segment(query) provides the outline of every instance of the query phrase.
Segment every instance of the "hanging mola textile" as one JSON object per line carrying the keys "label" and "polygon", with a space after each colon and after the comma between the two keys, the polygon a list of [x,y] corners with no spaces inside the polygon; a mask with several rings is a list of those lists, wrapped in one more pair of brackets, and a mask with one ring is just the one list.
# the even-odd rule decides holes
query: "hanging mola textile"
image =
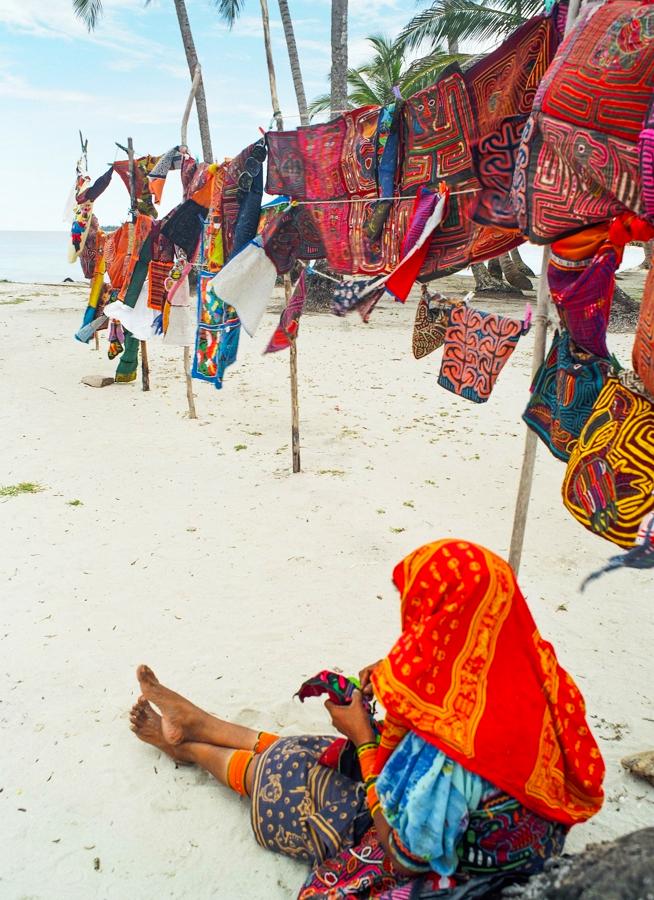
{"label": "hanging mola textile", "polygon": [[610,0],[602,5],[592,4],[583,9],[575,26],[561,45],[538,90],[531,115],[520,143],[512,191],[513,203],[521,230],[534,243],[549,243],[588,224],[600,223],[626,211],[642,213],[644,197],[654,198],[651,139],[641,134],[654,92],[654,4],[622,0]]}
{"label": "hanging mola textile", "polygon": [[476,127],[476,139],[472,148],[474,171],[481,187],[472,204],[472,218],[477,224],[516,230],[519,224],[510,197],[515,161],[523,130],[529,117],[537,89],[553,59],[560,40],[558,7],[549,15],[538,15],[526,22],[508,37],[498,48],[467,68],[463,76],[468,93]]}
{"label": "hanging mola textile", "polygon": [[[148,177],[155,168],[161,157],[148,155],[134,160],[135,191],[137,211],[156,219],[158,214],[153,202],[152,189]],[[130,191],[130,160],[119,160],[113,164],[113,168],[120,177],[128,191]]]}

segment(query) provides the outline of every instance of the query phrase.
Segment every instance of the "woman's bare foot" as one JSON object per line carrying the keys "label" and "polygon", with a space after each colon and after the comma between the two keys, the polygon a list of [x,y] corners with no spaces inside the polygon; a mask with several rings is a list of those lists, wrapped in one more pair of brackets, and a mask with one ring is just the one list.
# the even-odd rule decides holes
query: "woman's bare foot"
{"label": "woman's bare foot", "polygon": [[185,762],[183,751],[167,742],[163,732],[162,719],[142,695],[130,711],[130,727],[139,739],[161,750],[177,763]]}
{"label": "woman's bare foot", "polygon": [[186,741],[201,741],[206,739],[206,730],[207,720],[211,718],[208,714],[185,698],[161,684],[151,669],[145,665],[140,665],[137,670],[137,677],[144,698],[157,706],[162,713],[161,728],[163,738],[168,745],[178,746]]}

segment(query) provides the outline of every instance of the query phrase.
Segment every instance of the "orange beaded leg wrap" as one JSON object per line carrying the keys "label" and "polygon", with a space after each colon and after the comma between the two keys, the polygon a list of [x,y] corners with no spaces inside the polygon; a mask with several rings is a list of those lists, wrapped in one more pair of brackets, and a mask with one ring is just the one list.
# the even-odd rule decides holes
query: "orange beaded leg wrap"
{"label": "orange beaded leg wrap", "polygon": [[239,794],[247,797],[246,782],[246,777],[248,769],[254,757],[253,751],[239,750],[235,750],[229,759],[227,771],[227,782],[229,787]]}
{"label": "orange beaded leg wrap", "polygon": [[254,747],[254,753],[261,753],[267,749],[279,739],[279,735],[277,735],[263,731],[259,732],[257,740]]}

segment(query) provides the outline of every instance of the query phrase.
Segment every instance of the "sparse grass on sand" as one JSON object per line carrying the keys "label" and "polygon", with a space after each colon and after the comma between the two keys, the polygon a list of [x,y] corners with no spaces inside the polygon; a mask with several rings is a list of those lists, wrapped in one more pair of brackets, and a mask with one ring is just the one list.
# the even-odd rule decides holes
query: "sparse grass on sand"
{"label": "sparse grass on sand", "polygon": [[22,482],[15,485],[0,486],[0,497],[14,497],[23,494],[33,494],[38,493],[44,490],[43,486],[37,483],[27,482]]}

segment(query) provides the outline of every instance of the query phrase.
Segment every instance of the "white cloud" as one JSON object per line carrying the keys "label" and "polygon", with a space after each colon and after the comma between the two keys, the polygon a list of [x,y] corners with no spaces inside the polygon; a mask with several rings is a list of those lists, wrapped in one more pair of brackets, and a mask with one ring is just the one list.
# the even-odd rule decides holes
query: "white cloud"
{"label": "white cloud", "polygon": [[44,101],[66,103],[87,103],[94,98],[90,95],[77,91],[57,88],[37,87],[29,84],[22,78],[10,75],[2,74],[0,78],[0,96],[15,99],[31,101]]}

